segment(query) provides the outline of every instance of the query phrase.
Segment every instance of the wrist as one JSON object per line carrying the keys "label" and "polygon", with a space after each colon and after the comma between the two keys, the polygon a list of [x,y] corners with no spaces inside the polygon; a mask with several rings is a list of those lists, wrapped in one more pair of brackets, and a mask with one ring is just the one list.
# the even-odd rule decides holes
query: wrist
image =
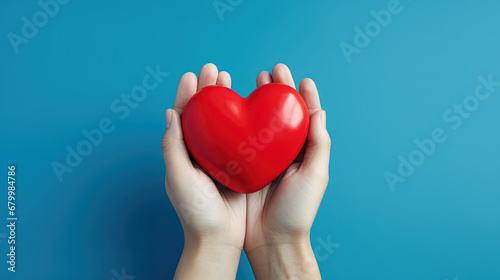
{"label": "wrist", "polygon": [[316,261],[309,238],[309,236],[305,237],[292,238],[288,237],[268,243],[259,247],[246,251],[249,260],[257,280],[260,279],[321,279],[319,268]]}
{"label": "wrist", "polygon": [[200,258],[209,258],[215,262],[220,260],[225,261],[224,258],[229,257],[239,256],[242,252],[242,248],[223,242],[218,241],[204,240],[192,240],[186,239],[184,245],[183,254],[187,253],[191,255],[195,255]]}
{"label": "wrist", "polygon": [[241,253],[241,249],[232,245],[218,242],[213,242],[206,240],[194,240],[186,239],[184,247],[180,261],[176,271],[175,279],[235,279]]}

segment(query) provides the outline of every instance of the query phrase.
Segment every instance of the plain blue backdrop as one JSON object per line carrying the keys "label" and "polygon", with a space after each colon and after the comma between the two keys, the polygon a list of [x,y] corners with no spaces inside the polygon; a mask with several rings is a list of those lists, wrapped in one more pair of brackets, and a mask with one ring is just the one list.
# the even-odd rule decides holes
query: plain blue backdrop
{"label": "plain blue backdrop", "polygon": [[[212,62],[232,75],[234,89],[245,97],[254,89],[256,75],[280,62],[289,66],[297,83],[305,77],[313,78],[318,86],[333,142],[330,172],[330,182],[312,230],[311,240],[324,279],[467,280],[500,279],[500,87],[495,86],[487,98],[474,98],[480,77],[500,81],[499,1],[453,1],[401,0],[391,18],[377,24],[374,16],[396,4],[393,0],[359,1],[137,1],[74,1],[50,7],[51,15],[43,16],[43,8],[35,1],[4,0],[0,6],[0,43],[1,145],[0,176],[7,180],[7,165],[17,165],[17,273],[7,271],[7,227],[0,226],[0,279],[171,279],[183,247],[182,227],[164,191],[164,165],[159,144],[165,128],[163,112],[173,104],[178,81],[185,71],[198,72],[205,63]],[[52,163],[65,164],[68,146],[74,149],[85,137],[81,131],[95,129],[107,117],[115,128],[59,181]],[[112,110],[111,104],[142,83],[148,67],[158,67],[169,75],[125,116]],[[446,140],[424,154],[414,141],[430,138],[434,128],[445,132]],[[7,181],[0,191],[0,224],[7,224]],[[254,279],[246,257],[242,256],[237,279]],[[399,174],[400,159],[411,160],[418,165]],[[388,171],[401,178],[391,189],[385,177]],[[41,26],[30,31],[22,17]],[[461,115],[454,106],[466,102],[467,111]],[[348,44],[352,55],[344,55],[341,46]]]}

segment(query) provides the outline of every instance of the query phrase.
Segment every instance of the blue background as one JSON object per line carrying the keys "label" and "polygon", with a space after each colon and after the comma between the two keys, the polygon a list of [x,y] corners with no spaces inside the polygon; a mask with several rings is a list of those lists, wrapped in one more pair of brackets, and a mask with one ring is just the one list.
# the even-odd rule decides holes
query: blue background
{"label": "blue background", "polygon": [[[164,190],[164,170],[160,142],[165,128],[164,111],[173,104],[177,84],[182,74],[188,71],[198,72],[205,63],[212,62],[232,75],[234,89],[245,96],[255,88],[255,77],[261,70],[271,70],[274,64],[284,62],[290,67],[297,83],[303,78],[312,77],[318,85],[333,142],[329,185],[311,233],[311,239],[324,279],[410,279],[429,280],[500,279],[500,170],[498,162],[500,151],[500,87],[456,129],[443,119],[443,113],[473,94],[480,75],[500,82],[500,39],[498,14],[500,1],[459,1],[401,0],[402,10],[348,63],[339,46],[342,41],[353,45],[356,26],[362,29],[374,18],[369,11],[387,9],[388,0],[366,1],[243,1],[219,17],[212,1],[72,1],[59,7],[59,12],[15,53],[7,34],[11,32],[21,35],[22,17],[32,18],[41,8],[35,1],[4,0],[0,5],[0,34],[1,154],[0,169],[6,178],[8,164],[15,164],[17,169],[17,270],[15,274],[7,271],[7,227],[0,226],[0,279],[118,279],[128,275],[139,279],[171,279],[183,246],[182,228]],[[391,191],[384,177],[386,171],[397,173],[399,154],[406,158],[417,148],[413,140],[429,138],[434,128],[442,128],[448,137],[413,173]],[[54,161],[65,163],[67,145],[74,148],[85,138],[81,131],[97,128],[103,118],[111,119],[115,128],[60,183],[51,165]],[[171,74],[123,119],[109,107],[112,102],[141,83],[149,64]],[[243,255],[237,279],[254,279],[248,262]],[[1,217],[7,217],[7,187],[5,183],[0,193]],[[328,239],[336,244],[334,249],[321,247]]]}

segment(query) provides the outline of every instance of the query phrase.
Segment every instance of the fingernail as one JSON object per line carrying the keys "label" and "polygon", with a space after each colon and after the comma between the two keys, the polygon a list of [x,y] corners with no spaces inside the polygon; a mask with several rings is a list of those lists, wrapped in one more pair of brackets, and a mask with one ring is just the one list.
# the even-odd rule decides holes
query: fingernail
{"label": "fingernail", "polygon": [[169,128],[172,118],[172,114],[171,109],[167,109],[166,114],[166,125],[167,129]]}
{"label": "fingernail", "polygon": [[322,110],[321,115],[321,120],[323,128],[326,128],[326,111]]}

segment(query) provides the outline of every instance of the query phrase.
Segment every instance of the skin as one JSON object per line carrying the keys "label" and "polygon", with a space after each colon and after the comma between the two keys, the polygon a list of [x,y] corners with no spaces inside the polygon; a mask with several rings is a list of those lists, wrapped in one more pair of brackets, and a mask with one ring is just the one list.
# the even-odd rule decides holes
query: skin
{"label": "skin", "polygon": [[[186,73],[180,80],[173,108],[166,111],[167,128],[162,141],[162,146],[166,169],[166,178],[165,182],[167,194],[179,217],[184,230],[185,240],[184,249],[174,279],[235,279],[241,251],[245,250],[255,275],[256,279],[322,279],[310,242],[310,230],[328,183],[328,170],[331,142],[326,127],[326,114],[321,108],[318,92],[312,79],[305,79],[300,83],[299,91],[308,106],[311,117],[310,128],[305,149],[291,166],[278,178],[260,191],[247,195],[234,192],[216,183],[190,158],[183,139],[181,123],[182,112],[190,98],[200,89],[209,85],[231,86],[231,78],[227,72],[219,72],[214,64],[207,64],[202,68],[198,79],[194,73]],[[266,71],[260,73],[257,78],[257,87],[272,82],[279,82],[296,88],[290,70],[283,64],[278,64],[272,69],[272,74]]]}

